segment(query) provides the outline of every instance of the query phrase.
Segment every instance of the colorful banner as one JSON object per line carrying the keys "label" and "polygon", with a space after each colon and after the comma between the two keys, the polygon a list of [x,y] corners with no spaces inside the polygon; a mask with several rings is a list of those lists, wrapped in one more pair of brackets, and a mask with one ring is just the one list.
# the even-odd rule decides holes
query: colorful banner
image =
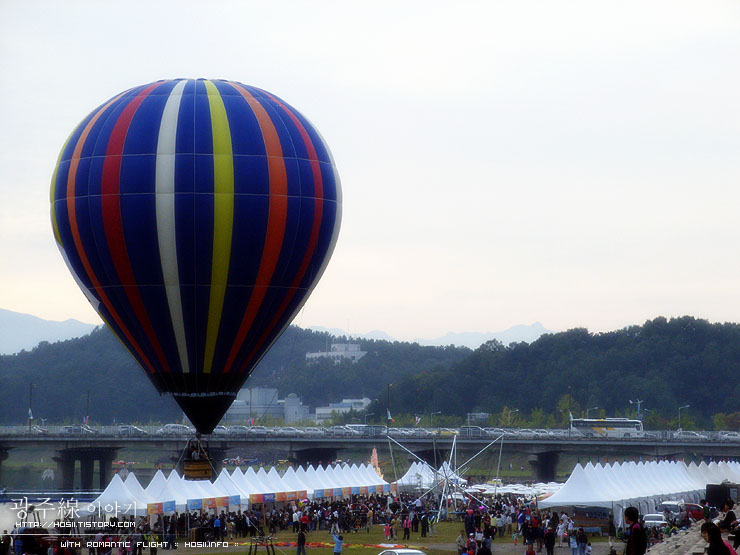
{"label": "colorful banner", "polygon": [[359,488],[360,492],[358,492],[362,495],[367,495],[368,493],[368,488],[367,486],[363,486]]}
{"label": "colorful banner", "polygon": [[276,501],[276,497],[275,494],[264,494],[263,497],[263,502],[266,503],[270,502],[274,502]]}
{"label": "colorful banner", "polygon": [[351,489],[351,493],[352,495],[356,495],[360,494],[360,487],[352,487]]}
{"label": "colorful banner", "polygon": [[383,492],[390,492],[390,486],[389,484],[385,484],[381,487],[383,488]]}
{"label": "colorful banner", "polygon": [[286,501],[293,501],[298,499],[299,498],[298,493],[299,492],[286,492]]}
{"label": "colorful banner", "polygon": [[346,496],[347,497],[351,495],[352,493],[352,488],[350,487],[343,487],[342,490],[342,496]]}
{"label": "colorful banner", "polygon": [[216,509],[217,507],[216,502],[216,498],[204,498],[203,501],[203,505],[205,509]]}
{"label": "colorful banner", "polygon": [[219,497],[215,498],[217,508],[218,507],[228,507],[230,503],[229,500],[229,496],[225,496],[223,497]]}
{"label": "colorful banner", "polygon": [[240,505],[241,503],[241,498],[238,494],[233,496],[229,496],[228,499],[228,504],[231,505]]}
{"label": "colorful banner", "polygon": [[325,490],[321,489],[315,489],[313,493],[314,494],[314,498],[324,498],[325,496]]}
{"label": "colorful banner", "polygon": [[342,488],[334,488],[333,491],[333,496],[336,497],[340,497],[343,495],[343,491]]}
{"label": "colorful banner", "polygon": [[383,487],[382,485],[379,485],[375,486],[375,493],[383,493]]}
{"label": "colorful banner", "polygon": [[287,492],[277,492],[273,495],[275,496],[275,501],[279,502],[283,502],[287,500]]}
{"label": "colorful banner", "polygon": [[202,510],[203,508],[203,500],[201,499],[188,499],[187,502],[187,507],[188,511],[197,510]]}
{"label": "colorful banner", "polygon": [[155,515],[162,514],[163,512],[163,503],[149,503],[151,504],[147,504],[147,515]]}
{"label": "colorful banner", "polygon": [[163,513],[172,513],[176,512],[176,504],[174,500],[170,501],[163,502]]}
{"label": "colorful banner", "polygon": [[398,484],[399,483],[395,482],[391,484],[390,485],[390,489],[392,492],[397,494],[398,492]]}
{"label": "colorful banner", "polygon": [[249,499],[250,503],[255,504],[260,504],[264,502],[263,495],[261,494],[250,494]]}

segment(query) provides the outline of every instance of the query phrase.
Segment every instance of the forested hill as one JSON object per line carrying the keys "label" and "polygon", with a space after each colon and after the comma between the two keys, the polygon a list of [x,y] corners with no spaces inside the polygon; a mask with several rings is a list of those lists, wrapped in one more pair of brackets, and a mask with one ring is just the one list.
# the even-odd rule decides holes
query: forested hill
{"label": "forested hill", "polygon": [[[0,390],[2,394],[0,422],[8,424],[23,424],[27,418],[30,384],[36,384],[33,394],[33,412],[36,419],[44,418],[54,423],[70,422],[79,423],[85,415],[89,389],[91,423],[127,422],[173,421],[182,415],[175,402],[168,396],[160,397],[144,373],[117,339],[104,327],[84,337],[52,344],[43,342],[31,351],[0,356]],[[397,381],[423,370],[440,371],[471,354],[471,349],[452,347],[429,347],[406,343],[366,340],[355,341],[369,354],[355,364],[345,363],[335,364],[325,359],[310,365],[304,360],[307,352],[324,351],[330,343],[347,342],[347,338],[336,338],[324,333],[290,327],[273,346],[248,381],[246,385],[278,387],[281,398],[292,392],[302,397],[305,403],[314,406],[338,401],[345,397],[367,396],[373,398],[390,382]]]}
{"label": "forested hill", "polygon": [[736,429],[740,426],[740,324],[713,324],[691,317],[669,319],[657,318],[644,324],[608,333],[591,334],[585,328],[545,335],[531,344],[516,344],[506,347],[494,341],[486,343],[464,360],[447,369],[432,372],[426,371],[395,386],[391,409],[397,412],[418,413],[431,410],[463,416],[467,413],[479,411],[495,413],[490,422],[500,424],[501,418],[536,427],[565,424],[569,409],[577,418],[587,408],[600,407],[589,415],[616,416],[635,415],[636,406],[628,401],[644,400],[646,428],[676,428],[679,406],[690,405],[682,414],[683,428]]}

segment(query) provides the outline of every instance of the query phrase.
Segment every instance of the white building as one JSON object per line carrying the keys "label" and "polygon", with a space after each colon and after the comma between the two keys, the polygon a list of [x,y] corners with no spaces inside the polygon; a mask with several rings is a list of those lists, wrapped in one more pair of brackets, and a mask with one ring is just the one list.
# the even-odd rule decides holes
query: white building
{"label": "white building", "polygon": [[358,344],[332,344],[329,351],[323,352],[306,353],[306,361],[315,361],[321,358],[328,358],[332,359],[336,362],[339,362],[344,359],[348,359],[355,363],[367,354],[367,352],[361,350],[361,346]]}
{"label": "white building", "polygon": [[275,420],[282,419],[285,424],[291,424],[309,418],[309,407],[303,404],[300,398],[294,394],[290,394],[284,399],[278,399],[278,390],[274,388],[265,388],[256,387],[240,389],[235,400],[227,411],[223,419],[223,423],[249,422],[252,417],[257,424],[267,418]]}
{"label": "white building", "polygon": [[338,403],[331,403],[330,405],[316,408],[315,418],[316,423],[322,423],[332,419],[334,414],[341,414],[346,413],[352,410],[357,411],[365,410],[370,404],[371,400],[367,397],[360,399],[344,399]]}

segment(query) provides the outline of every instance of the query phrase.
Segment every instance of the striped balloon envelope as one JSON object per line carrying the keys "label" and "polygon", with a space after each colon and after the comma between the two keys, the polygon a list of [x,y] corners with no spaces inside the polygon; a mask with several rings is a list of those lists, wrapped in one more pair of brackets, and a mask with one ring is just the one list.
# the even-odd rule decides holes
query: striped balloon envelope
{"label": "striped balloon envelope", "polygon": [[83,119],[63,146],[51,183],[51,212],[54,235],[67,265],[90,302],[139,363],[161,394],[170,391],[200,433],[211,433],[258,362],[298,312],[323,273],[336,243],[341,217],[340,180],[327,145],[312,124],[299,112],[269,92],[229,80],[162,80],[128,90],[107,101]]}

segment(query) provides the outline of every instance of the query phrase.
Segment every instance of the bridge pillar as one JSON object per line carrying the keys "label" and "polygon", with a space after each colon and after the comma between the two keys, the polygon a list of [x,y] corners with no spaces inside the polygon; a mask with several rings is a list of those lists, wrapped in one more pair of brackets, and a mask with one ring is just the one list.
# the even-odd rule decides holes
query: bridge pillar
{"label": "bridge pillar", "polygon": [[92,455],[86,454],[82,454],[80,457],[81,483],[81,489],[87,491],[91,491],[93,488],[94,459]]}
{"label": "bridge pillar", "polygon": [[2,481],[2,461],[6,460],[8,457],[9,449],[5,448],[0,448],[0,483],[4,483]]}
{"label": "bridge pillar", "polygon": [[64,491],[72,491],[74,487],[75,468],[76,458],[70,453],[66,451],[59,451],[57,456],[53,457],[53,460],[57,463],[58,471],[57,473],[60,478],[60,488]]}
{"label": "bridge pillar", "polygon": [[[111,478],[112,468],[112,464],[116,454],[116,451],[104,453],[98,460],[99,466],[99,486],[101,491],[107,487]],[[92,475],[91,477],[91,483],[92,481]],[[91,464],[92,466],[92,459]]]}
{"label": "bridge pillar", "polygon": [[559,458],[559,452],[543,452],[529,456],[529,462],[532,467],[537,480],[543,482],[549,482],[555,480],[557,466]]}

